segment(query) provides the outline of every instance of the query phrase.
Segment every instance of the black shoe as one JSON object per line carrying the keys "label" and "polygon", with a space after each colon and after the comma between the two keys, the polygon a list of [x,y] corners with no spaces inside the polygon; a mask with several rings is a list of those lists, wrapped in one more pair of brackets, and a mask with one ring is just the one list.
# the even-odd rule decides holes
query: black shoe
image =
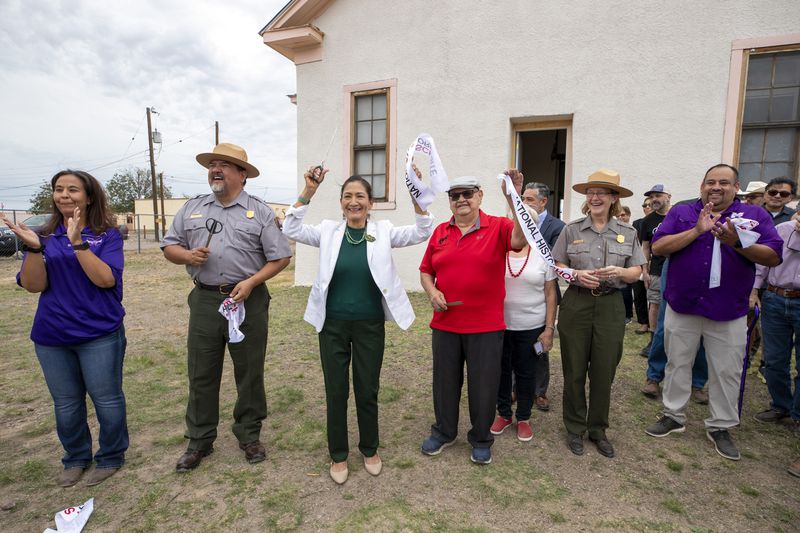
{"label": "black shoe", "polygon": [[651,336],[650,340],[646,346],[642,348],[639,354],[643,357],[649,357],[652,345],[652,333]]}
{"label": "black shoe", "polygon": [[707,431],[707,437],[714,443],[717,453],[724,458],[732,460],[740,460],[741,456],[737,448],[736,448],[728,431],[723,429],[724,430]]}
{"label": "black shoe", "polygon": [[771,408],[764,411],[757,413],[754,417],[757,421],[765,423],[775,423],[779,422],[783,419],[787,418],[790,414]]}
{"label": "black shoe", "polygon": [[213,448],[206,450],[187,450],[179,459],[176,465],[176,472],[187,472],[196,468],[201,463],[203,458],[213,453]]}
{"label": "black shoe", "polygon": [[264,461],[266,458],[266,452],[264,447],[260,441],[257,440],[247,444],[240,443],[239,446],[241,450],[245,452],[245,457],[248,463],[253,464]]}
{"label": "black shoe", "polygon": [[584,454],[584,448],[582,435],[568,433],[568,440],[567,444],[571,452],[579,456]]}
{"label": "black shoe", "polygon": [[599,453],[604,456],[612,459],[615,455],[614,449],[612,445],[604,435],[601,439],[595,439],[590,437],[590,439],[596,446]]}
{"label": "black shoe", "polygon": [[679,433],[685,431],[685,426],[679,423],[673,419],[665,415],[662,415],[657,422],[647,427],[644,431],[649,435],[655,437],[663,437],[668,435],[671,433]]}

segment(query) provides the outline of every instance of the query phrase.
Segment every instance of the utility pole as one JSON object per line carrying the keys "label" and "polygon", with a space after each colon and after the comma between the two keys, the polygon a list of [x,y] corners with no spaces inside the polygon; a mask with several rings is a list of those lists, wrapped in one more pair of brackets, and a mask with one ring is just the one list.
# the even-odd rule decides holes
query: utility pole
{"label": "utility pole", "polygon": [[163,171],[159,173],[159,192],[161,208],[162,226],[165,235],[167,230],[166,227],[166,218],[164,203],[164,192],[163,175]]}
{"label": "utility pole", "polygon": [[151,108],[147,106],[147,116],[148,136],[150,160],[151,177],[154,217],[155,239],[159,241],[159,234],[158,205],[156,193],[157,193],[157,187],[154,156],[153,141],[153,135],[151,119]]}
{"label": "utility pole", "polygon": [[215,121],[215,146],[219,144],[219,122],[217,121]]}

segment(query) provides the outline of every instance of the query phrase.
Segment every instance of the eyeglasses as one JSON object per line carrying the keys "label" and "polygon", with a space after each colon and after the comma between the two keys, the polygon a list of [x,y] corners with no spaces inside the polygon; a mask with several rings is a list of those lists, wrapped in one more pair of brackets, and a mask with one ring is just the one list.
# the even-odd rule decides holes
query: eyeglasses
{"label": "eyeglasses", "polygon": [[642,204],[643,205],[640,207],[644,208],[648,208],[652,206],[649,204]]}
{"label": "eyeglasses", "polygon": [[791,191],[781,190],[772,189],[768,191],[767,190],[767,195],[775,197],[775,196],[779,196],[782,198],[787,198],[791,195]]}
{"label": "eyeglasses", "polygon": [[599,192],[586,192],[587,199],[588,198],[590,198],[594,196],[602,199],[614,194],[606,191],[601,191]]}
{"label": "eyeglasses", "polygon": [[476,191],[475,189],[468,189],[468,190],[452,192],[448,192],[448,195],[451,201],[458,201],[459,197],[462,197],[467,200],[471,199],[474,195]]}

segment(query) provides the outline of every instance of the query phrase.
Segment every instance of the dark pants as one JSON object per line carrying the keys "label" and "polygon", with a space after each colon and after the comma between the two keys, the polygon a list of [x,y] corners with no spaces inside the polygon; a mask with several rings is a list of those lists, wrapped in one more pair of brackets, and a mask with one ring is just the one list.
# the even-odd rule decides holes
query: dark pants
{"label": "dark pants", "polygon": [[320,352],[326,392],[328,449],[332,460],[337,463],[347,460],[349,451],[347,421],[347,411],[350,388],[349,382],[350,364],[352,358],[353,385],[359,430],[359,449],[366,458],[376,455],[379,444],[378,405],[379,382],[384,350],[385,320],[339,320],[327,318],[319,335]]}
{"label": "dark pants", "polygon": [[649,320],[647,296],[647,290],[642,279],[632,284],[633,294],[633,302],[636,313],[637,321],[640,325],[649,325]]}
{"label": "dark pants", "polygon": [[[588,290],[580,290],[573,286],[565,294],[561,305],[558,324],[564,379],[563,404],[563,420],[568,433],[581,434],[588,431],[589,437],[596,440],[602,438],[609,425],[608,418],[610,403],[611,388],[622,353],[625,327],[623,301],[619,291],[605,296],[592,296]],[[587,375],[590,380],[588,410],[585,389]]]}
{"label": "dark pants", "polygon": [[432,435],[443,441],[449,442],[456,438],[458,431],[459,410],[462,386],[464,379],[464,364],[466,361],[467,371],[468,398],[471,428],[467,436],[469,443],[476,448],[488,448],[495,442],[490,432],[494,417],[500,376],[504,331],[469,334],[460,334],[432,329],[433,376],[433,397],[436,422],[431,429]]}
{"label": "dark pants", "polygon": [[623,299],[626,319],[632,319],[633,315],[633,294],[632,285],[628,283],[621,291]]}
{"label": "dark pants", "polygon": [[500,416],[507,418],[512,418],[512,404],[511,400],[512,386],[512,371],[516,386],[517,398],[516,419],[524,421],[530,418],[534,398],[536,382],[540,380],[541,368],[540,360],[548,360],[548,353],[537,355],[534,349],[534,344],[543,331],[543,327],[538,329],[517,331],[506,330],[504,335],[500,382],[497,398],[497,410]]}
{"label": "dark pants", "polygon": [[259,440],[262,422],[267,416],[266,399],[264,385],[264,368],[267,340],[269,296],[266,285],[256,286],[245,303],[245,319],[239,328],[245,337],[240,343],[228,343],[228,321],[218,310],[221,303],[227,296],[216,291],[194,288],[188,298],[190,313],[188,335],[188,362],[189,398],[186,415],[186,436],[189,440],[189,450],[209,450],[217,436],[217,427],[219,420],[219,393],[226,344],[233,363],[237,393],[232,430],[239,442],[245,444]]}

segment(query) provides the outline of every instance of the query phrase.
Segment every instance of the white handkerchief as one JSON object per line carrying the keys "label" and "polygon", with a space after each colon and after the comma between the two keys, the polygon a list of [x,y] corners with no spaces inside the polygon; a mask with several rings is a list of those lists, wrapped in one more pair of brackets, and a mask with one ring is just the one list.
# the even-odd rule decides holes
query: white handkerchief
{"label": "white handkerchief", "polygon": [[[760,235],[758,232],[752,231],[759,223],[755,220],[743,218],[741,213],[733,213],[730,220],[737,232],[738,238],[742,245],[742,248],[747,248],[756,243]],[[711,267],[709,279],[709,288],[716,288],[720,286],[721,282],[721,254],[720,241],[715,238],[713,243]]]}

